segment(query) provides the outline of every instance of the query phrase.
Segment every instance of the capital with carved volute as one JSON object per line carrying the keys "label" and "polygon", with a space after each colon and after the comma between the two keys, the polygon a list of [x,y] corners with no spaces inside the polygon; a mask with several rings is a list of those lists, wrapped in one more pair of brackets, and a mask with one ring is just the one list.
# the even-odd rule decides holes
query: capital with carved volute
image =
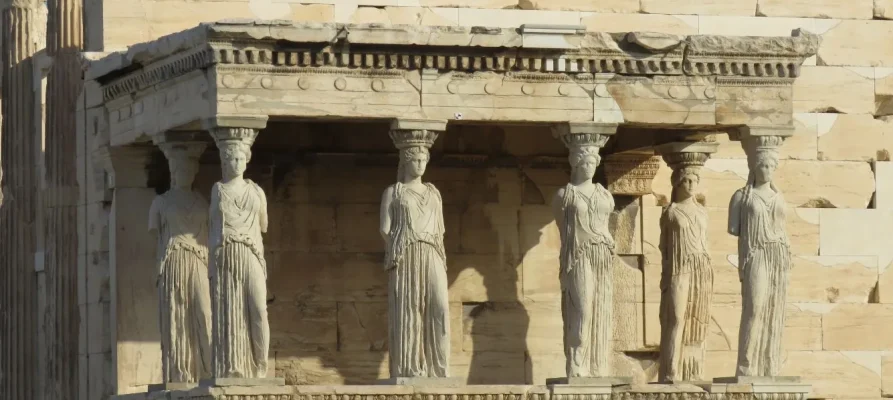
{"label": "capital with carved volute", "polygon": [[567,122],[552,126],[553,134],[559,138],[569,150],[569,161],[572,166],[576,164],[576,160],[583,154],[593,154],[598,155],[599,150],[604,147],[610,136],[615,135],[619,124],[607,123],[585,122]]}

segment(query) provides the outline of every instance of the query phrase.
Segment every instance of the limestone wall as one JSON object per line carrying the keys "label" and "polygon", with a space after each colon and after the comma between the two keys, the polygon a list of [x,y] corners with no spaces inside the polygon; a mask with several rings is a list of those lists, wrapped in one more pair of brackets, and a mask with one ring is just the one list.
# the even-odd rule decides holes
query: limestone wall
{"label": "limestone wall", "polygon": [[[893,395],[893,272],[888,272],[893,256],[893,113],[893,20],[893,0],[323,0],[308,2],[281,0],[216,1],[110,0],[85,2],[89,48],[115,50],[212,20],[241,17],[367,23],[517,27],[522,23],[579,24],[598,31],[648,30],[683,34],[786,35],[800,27],[823,36],[819,54],[805,66],[793,89],[797,134],[785,144],[777,182],[790,205],[789,226],[795,254],[785,343],[787,356],[783,374],[801,375],[815,384],[813,397],[870,399]],[[394,166],[357,166],[334,158],[289,164],[302,146],[333,151],[393,152],[383,127],[349,126],[302,130],[277,128],[261,135],[271,149],[270,136],[302,138],[291,153],[279,157],[272,150],[257,150],[252,173],[269,193],[273,223],[268,238],[270,276],[272,345],[278,372],[292,383],[363,383],[386,374],[385,274],[381,267],[381,243],[376,234],[380,191],[394,180]],[[481,383],[537,383],[563,372],[557,290],[557,235],[546,205],[556,189],[567,180],[562,169],[459,168],[431,165],[429,176],[445,195],[453,324],[453,373]],[[655,194],[636,200],[623,213],[635,212],[633,242],[618,263],[617,329],[618,370],[647,380],[654,377],[659,328],[657,318],[659,256],[656,249],[660,208],[669,194],[669,169],[664,166],[654,181]],[[708,358],[709,375],[728,375],[733,373],[741,297],[735,264],[736,240],[725,232],[728,199],[745,182],[747,167],[739,143],[724,143],[719,153],[707,163],[701,184],[711,211],[711,246],[717,274]],[[534,152],[563,155],[565,150],[543,130],[513,127],[453,128],[438,141],[454,152],[525,155]],[[203,168],[202,191],[208,193],[218,167],[210,164]]]}

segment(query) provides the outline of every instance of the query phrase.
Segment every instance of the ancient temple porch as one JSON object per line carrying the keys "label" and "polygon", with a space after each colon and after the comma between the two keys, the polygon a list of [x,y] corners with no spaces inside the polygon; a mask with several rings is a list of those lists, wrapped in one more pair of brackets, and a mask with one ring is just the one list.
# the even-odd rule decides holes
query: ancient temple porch
{"label": "ancient temple porch", "polygon": [[[714,397],[804,399],[808,388],[771,389],[760,395],[753,385],[715,387],[709,390],[648,385],[650,371],[637,360],[633,388],[565,393],[541,385],[555,373],[545,365],[560,357],[560,334],[551,335],[556,309],[546,307],[558,282],[518,285],[526,274],[537,274],[555,259],[549,204],[553,191],[567,182],[566,150],[553,132],[568,130],[609,136],[597,180],[605,183],[619,205],[613,228],[631,279],[614,305],[636,317],[620,325],[618,353],[653,355],[657,350],[647,339],[646,304],[657,284],[646,281],[647,249],[642,248],[642,196],[650,196],[659,161],[654,148],[668,142],[708,140],[739,148],[735,140],[758,135],[789,136],[793,133],[791,92],[802,62],[815,54],[819,39],[803,31],[788,37],[675,36],[644,33],[592,33],[573,26],[524,26],[517,29],[465,28],[230,21],[207,24],[88,62],[82,137],[89,145],[78,154],[92,180],[81,185],[87,192],[86,219],[108,218],[109,230],[81,236],[82,254],[106,250],[111,285],[109,307],[94,311],[108,328],[110,382],[119,394],[140,392],[157,380],[159,359],[153,279],[154,239],[144,228],[151,197],[165,190],[168,180],[164,157],[153,145],[167,141],[211,141],[208,130],[223,128],[260,129],[247,175],[263,187],[271,203],[271,219],[279,222],[265,237],[270,268],[268,305],[277,373],[290,385],[273,388],[200,388],[180,393],[133,394],[123,398],[264,398],[312,400],[406,398],[428,400],[563,400],[601,398],[667,398],[664,389],[685,398]],[[349,335],[352,329],[365,329],[382,298],[381,244],[375,226],[381,192],[393,179],[396,154],[387,136],[389,129],[432,129],[440,131],[426,176],[444,193],[451,283],[463,282],[469,289],[451,289],[451,319],[488,311],[487,302],[515,303],[487,325],[460,326],[451,333],[454,346],[469,353],[455,358],[454,374],[467,376],[469,386],[436,389],[378,385],[308,386],[333,377],[302,375],[313,356],[328,369],[351,369],[329,351],[359,350],[369,361],[343,383],[369,385],[388,371],[381,341]],[[219,177],[217,150],[208,145],[195,185],[204,194]],[[514,346],[513,360],[491,364],[477,358],[476,347]],[[465,339],[502,323],[528,331],[524,339],[490,334],[490,342]],[[355,326],[327,318],[344,313],[357,316]],[[88,319],[86,330],[101,333],[102,326]],[[510,364],[518,370],[505,375],[493,371]],[[533,329],[544,330],[538,338],[527,335]],[[533,328],[540,317],[551,322]]]}

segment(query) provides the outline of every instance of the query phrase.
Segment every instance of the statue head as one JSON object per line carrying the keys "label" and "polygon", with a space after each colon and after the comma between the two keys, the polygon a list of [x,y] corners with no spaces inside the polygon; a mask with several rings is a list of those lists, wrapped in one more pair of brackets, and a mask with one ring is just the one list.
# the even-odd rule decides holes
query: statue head
{"label": "statue head", "polygon": [[400,158],[398,168],[398,181],[422,177],[426,170],[427,164],[430,158],[429,150],[425,147],[421,146],[414,146],[401,149],[399,153]]}
{"label": "statue head", "polygon": [[600,147],[594,146],[581,146],[572,148],[571,147],[568,159],[572,169],[572,175],[578,180],[585,180],[592,181],[600,161],[599,151]]}
{"label": "statue head", "polygon": [[680,201],[685,200],[694,196],[697,194],[697,187],[700,181],[700,167],[694,166],[688,166],[675,169],[674,170],[671,176],[671,180],[673,187],[673,201]]}
{"label": "statue head", "polygon": [[199,158],[206,146],[205,143],[191,142],[168,142],[159,145],[168,161],[170,173],[171,187],[187,190],[191,189],[194,180],[199,168]]}
{"label": "statue head", "polygon": [[758,185],[772,182],[772,175],[777,168],[779,155],[778,150],[783,142],[784,138],[780,136],[756,136],[746,139],[744,146],[748,161],[748,166],[751,172],[752,183]]}
{"label": "statue head", "polygon": [[230,180],[237,177],[241,177],[244,173],[250,160],[251,156],[250,144],[244,142],[239,140],[227,140],[225,141],[218,141],[217,145],[220,153],[222,175],[225,180]]}
{"label": "statue head", "polygon": [[777,151],[768,149],[758,151],[755,156],[755,159],[751,166],[751,171],[752,171],[755,184],[763,184],[772,181],[772,175],[778,167],[778,156]]}

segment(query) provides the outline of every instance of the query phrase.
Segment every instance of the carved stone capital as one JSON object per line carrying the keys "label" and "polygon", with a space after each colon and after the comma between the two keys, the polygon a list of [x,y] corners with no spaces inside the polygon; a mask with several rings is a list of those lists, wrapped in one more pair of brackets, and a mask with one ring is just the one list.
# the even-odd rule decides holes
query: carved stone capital
{"label": "carved stone capital", "polygon": [[552,131],[571,150],[589,146],[594,146],[600,148],[604,146],[610,136],[615,134],[619,124],[611,123],[583,122],[568,122],[552,126]]}
{"label": "carved stone capital", "polygon": [[400,119],[396,119],[392,122],[389,134],[396,148],[401,149],[412,147],[420,147],[431,148],[439,133],[446,130],[447,121],[443,120]]}
{"label": "carved stone capital", "polygon": [[607,189],[613,194],[641,196],[652,193],[652,182],[660,167],[660,158],[649,152],[629,152],[607,155],[604,160],[604,169],[608,185]]}
{"label": "carved stone capital", "polygon": [[715,142],[700,142],[674,142],[661,145],[656,148],[657,153],[661,155],[666,163],[674,170],[689,167],[702,167],[709,158],[711,154],[716,152],[719,144]]}
{"label": "carved stone capital", "polygon": [[93,152],[93,160],[105,170],[108,176],[108,188],[148,188],[148,174],[147,167],[150,162],[153,148],[144,146],[105,146],[97,149]]}

